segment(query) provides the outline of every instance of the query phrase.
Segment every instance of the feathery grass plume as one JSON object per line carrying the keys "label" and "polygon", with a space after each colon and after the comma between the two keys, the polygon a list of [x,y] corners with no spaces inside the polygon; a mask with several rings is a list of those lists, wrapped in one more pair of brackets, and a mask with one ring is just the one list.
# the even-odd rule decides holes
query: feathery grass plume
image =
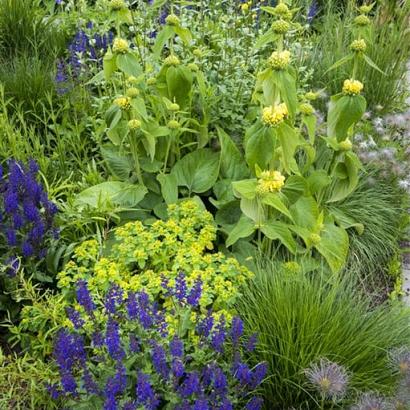
{"label": "feathery grass plume", "polygon": [[395,372],[399,372],[402,376],[410,375],[410,347],[404,346],[393,350],[389,354],[390,364],[392,368]]}
{"label": "feathery grass plume", "polygon": [[335,402],[345,397],[349,382],[349,375],[344,367],[325,358],[321,358],[318,363],[313,363],[303,371],[308,381],[310,386],[320,394],[322,398],[331,400]]}

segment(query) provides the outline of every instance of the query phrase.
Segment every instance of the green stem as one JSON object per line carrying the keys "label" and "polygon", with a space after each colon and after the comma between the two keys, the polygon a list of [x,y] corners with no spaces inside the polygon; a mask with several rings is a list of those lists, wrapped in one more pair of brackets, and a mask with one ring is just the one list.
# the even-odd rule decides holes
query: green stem
{"label": "green stem", "polygon": [[163,173],[166,173],[167,166],[168,160],[171,144],[172,137],[171,135],[168,139],[167,145],[165,158],[164,162]]}
{"label": "green stem", "polygon": [[135,132],[132,132],[131,135],[130,141],[130,145],[131,151],[135,166],[135,168],[137,175],[138,182],[142,185],[144,185],[144,182],[142,176],[138,152],[138,145],[137,136]]}

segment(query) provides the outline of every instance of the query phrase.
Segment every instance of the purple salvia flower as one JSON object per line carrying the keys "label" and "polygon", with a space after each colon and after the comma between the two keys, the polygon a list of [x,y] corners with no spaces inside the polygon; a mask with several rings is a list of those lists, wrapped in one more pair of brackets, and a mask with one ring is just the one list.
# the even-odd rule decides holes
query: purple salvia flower
{"label": "purple salvia flower", "polygon": [[152,340],[151,343],[152,350],[151,351],[151,356],[154,368],[157,373],[165,379],[167,379],[169,374],[169,368],[167,362],[166,353],[163,347],[159,345],[156,341]]}
{"label": "purple salvia flower", "polygon": [[94,303],[90,293],[87,286],[87,282],[84,280],[80,280],[77,282],[76,291],[76,297],[78,302],[85,310],[89,315],[92,315],[96,307]]}
{"label": "purple salvia flower", "polygon": [[202,289],[202,281],[199,279],[197,279],[194,284],[187,298],[187,303],[193,307],[197,307],[199,303],[200,297],[201,299]]}
{"label": "purple salvia flower", "polygon": [[182,341],[176,336],[171,340],[170,345],[170,352],[173,357],[182,358],[184,351],[184,345]]}
{"label": "purple salvia flower", "polygon": [[122,349],[120,336],[119,331],[119,324],[114,318],[110,317],[108,320],[106,331],[105,342],[107,346],[109,354],[114,360],[118,360],[122,359],[125,355],[124,349]]}
{"label": "purple salvia flower", "polygon": [[234,345],[238,345],[239,341],[243,334],[244,330],[244,326],[243,321],[237,316],[233,318],[231,330],[231,335],[232,341]]}

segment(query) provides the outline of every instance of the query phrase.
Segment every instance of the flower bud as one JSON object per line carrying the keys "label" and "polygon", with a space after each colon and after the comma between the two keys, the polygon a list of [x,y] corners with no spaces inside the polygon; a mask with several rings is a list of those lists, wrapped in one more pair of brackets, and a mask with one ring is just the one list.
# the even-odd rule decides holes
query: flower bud
{"label": "flower bud", "polygon": [[276,51],[272,53],[268,61],[268,63],[273,69],[277,70],[281,70],[285,69],[288,65],[290,60],[291,54],[288,50],[285,50],[280,52]]}
{"label": "flower bud", "polygon": [[181,126],[181,124],[176,120],[170,120],[167,125],[167,127],[173,130],[179,129]]}
{"label": "flower bud", "polygon": [[352,149],[352,143],[349,138],[344,139],[346,140],[340,142],[339,145],[340,150],[344,151],[348,151]]}
{"label": "flower bud", "polygon": [[176,103],[171,103],[169,107],[169,110],[172,111],[178,111],[180,110],[180,106]]}
{"label": "flower bud", "polygon": [[366,15],[362,14],[361,14],[354,19],[354,23],[359,26],[366,26],[370,24],[370,20]]}
{"label": "flower bud", "polygon": [[147,85],[152,85],[156,84],[156,80],[157,81],[155,77],[152,77],[148,78],[146,82],[147,82]]}
{"label": "flower bud", "polygon": [[127,40],[118,37],[114,39],[113,46],[112,48],[114,53],[123,54],[127,53],[129,50],[129,45]]}
{"label": "flower bud", "polygon": [[313,115],[315,111],[314,107],[311,104],[307,103],[301,103],[299,107],[300,112],[305,115]]}
{"label": "flower bud", "polygon": [[136,98],[140,93],[139,89],[134,87],[130,87],[126,92],[126,96],[132,99],[132,98]]}
{"label": "flower bud", "polygon": [[290,27],[290,23],[282,19],[281,19],[273,22],[271,27],[274,33],[279,34],[285,34],[289,31]]}
{"label": "flower bud", "polygon": [[180,60],[174,55],[172,54],[165,58],[164,63],[165,65],[170,66],[176,66],[180,64]]}
{"label": "flower bud", "polygon": [[129,129],[134,130],[136,130],[140,128],[141,126],[141,121],[140,121],[137,119],[133,119],[129,121],[128,124]]}
{"label": "flower bud", "polygon": [[308,92],[305,94],[305,98],[310,101],[313,101],[317,99],[318,97],[318,93],[312,92]]}
{"label": "flower bud", "polygon": [[363,52],[366,50],[367,46],[365,40],[361,39],[359,39],[353,41],[350,46],[350,49],[355,52]]}
{"label": "flower bud", "polygon": [[109,8],[110,7],[112,11],[119,11],[127,8],[127,6],[124,0],[111,0],[109,4]]}
{"label": "flower bud", "polygon": [[199,71],[199,68],[197,64],[193,63],[189,63],[187,67],[193,72],[195,72]]}
{"label": "flower bud", "polygon": [[180,20],[177,15],[173,14],[169,14],[166,18],[165,21],[167,25],[174,26],[179,26],[180,24]]}
{"label": "flower bud", "polygon": [[320,235],[313,233],[309,236],[309,240],[313,245],[317,245],[321,242],[321,238]]}

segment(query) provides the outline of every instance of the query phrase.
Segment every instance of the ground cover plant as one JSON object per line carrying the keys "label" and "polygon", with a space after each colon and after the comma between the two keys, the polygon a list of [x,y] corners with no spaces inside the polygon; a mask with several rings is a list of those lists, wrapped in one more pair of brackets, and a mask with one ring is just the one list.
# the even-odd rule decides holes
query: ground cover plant
{"label": "ground cover plant", "polygon": [[409,309],[405,307],[401,260],[408,227],[409,145],[406,71],[410,4],[402,1],[218,0],[191,2],[175,0],[29,0],[0,0],[0,323],[0,408],[10,409],[351,409],[406,409],[409,403],[410,359]]}

